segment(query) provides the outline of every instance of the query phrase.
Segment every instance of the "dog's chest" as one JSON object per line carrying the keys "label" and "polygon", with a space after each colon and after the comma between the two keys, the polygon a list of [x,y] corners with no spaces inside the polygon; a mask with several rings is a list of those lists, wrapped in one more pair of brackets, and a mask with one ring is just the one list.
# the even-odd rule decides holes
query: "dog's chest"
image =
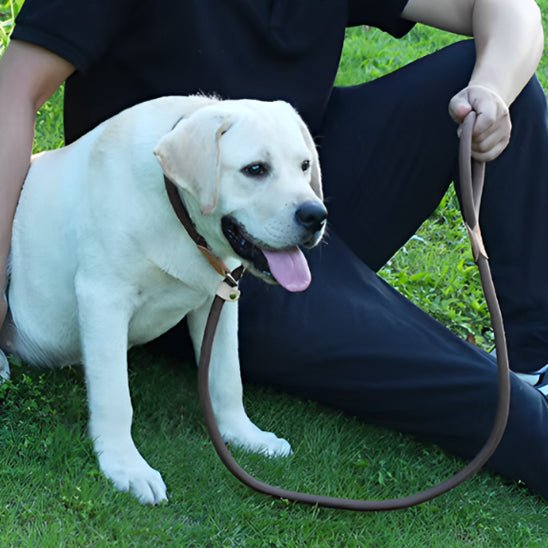
{"label": "dog's chest", "polygon": [[191,287],[175,280],[167,283],[164,279],[164,283],[153,286],[149,286],[140,290],[136,299],[136,306],[128,326],[128,341],[131,346],[145,343],[161,335],[173,327],[190,312],[202,306],[208,300],[208,295],[202,290]]}

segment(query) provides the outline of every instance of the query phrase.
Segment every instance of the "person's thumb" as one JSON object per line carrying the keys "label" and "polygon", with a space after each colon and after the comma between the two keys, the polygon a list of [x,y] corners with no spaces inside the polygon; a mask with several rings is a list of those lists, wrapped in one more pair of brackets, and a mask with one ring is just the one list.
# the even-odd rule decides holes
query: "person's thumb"
{"label": "person's thumb", "polygon": [[456,123],[461,124],[466,116],[473,110],[473,108],[468,99],[465,89],[452,98],[449,104],[449,113],[452,118]]}

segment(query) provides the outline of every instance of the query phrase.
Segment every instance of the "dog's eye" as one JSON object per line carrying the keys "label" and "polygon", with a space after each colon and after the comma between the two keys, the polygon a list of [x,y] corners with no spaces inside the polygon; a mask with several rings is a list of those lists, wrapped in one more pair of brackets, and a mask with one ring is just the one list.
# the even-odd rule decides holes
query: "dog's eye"
{"label": "dog's eye", "polygon": [[304,160],[301,165],[301,168],[303,172],[307,172],[310,167],[310,161],[308,160]]}
{"label": "dog's eye", "polygon": [[241,171],[246,175],[252,177],[264,177],[269,173],[270,169],[269,165],[261,162],[250,164],[244,167]]}

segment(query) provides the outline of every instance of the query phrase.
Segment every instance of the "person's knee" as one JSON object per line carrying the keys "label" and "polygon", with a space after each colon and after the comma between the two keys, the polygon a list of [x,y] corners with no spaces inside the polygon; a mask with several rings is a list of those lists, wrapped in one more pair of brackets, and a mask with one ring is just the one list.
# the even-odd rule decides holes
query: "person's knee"
{"label": "person's knee", "polygon": [[468,39],[449,45],[431,56],[435,66],[429,67],[430,74],[439,74],[440,83],[451,95],[456,93],[468,85],[474,66],[476,58],[475,41]]}

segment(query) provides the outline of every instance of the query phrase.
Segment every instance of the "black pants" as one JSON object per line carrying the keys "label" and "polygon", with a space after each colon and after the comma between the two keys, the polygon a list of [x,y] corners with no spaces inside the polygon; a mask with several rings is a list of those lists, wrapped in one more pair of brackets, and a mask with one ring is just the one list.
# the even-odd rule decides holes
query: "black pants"
{"label": "black pants", "polygon": [[[334,90],[323,128],[320,151],[331,226],[328,243],[308,254],[314,281],[308,291],[294,295],[276,287],[268,287],[248,276],[243,281],[240,328],[242,370],[244,378],[340,409],[371,423],[414,434],[462,457],[472,457],[485,441],[492,425],[497,399],[496,365],[491,356],[459,339],[388,286],[374,273],[398,250],[436,207],[451,181],[456,178],[457,128],[447,114],[448,101],[468,83],[474,59],[474,44],[467,42],[452,46],[371,83]],[[532,80],[512,107],[513,132],[509,148],[488,167],[481,222],[507,327],[512,369],[523,372],[536,370],[548,362],[548,134],[545,96],[536,80]],[[511,409],[507,433],[488,466],[506,477],[525,481],[530,488],[548,498],[548,400],[513,374]]]}

